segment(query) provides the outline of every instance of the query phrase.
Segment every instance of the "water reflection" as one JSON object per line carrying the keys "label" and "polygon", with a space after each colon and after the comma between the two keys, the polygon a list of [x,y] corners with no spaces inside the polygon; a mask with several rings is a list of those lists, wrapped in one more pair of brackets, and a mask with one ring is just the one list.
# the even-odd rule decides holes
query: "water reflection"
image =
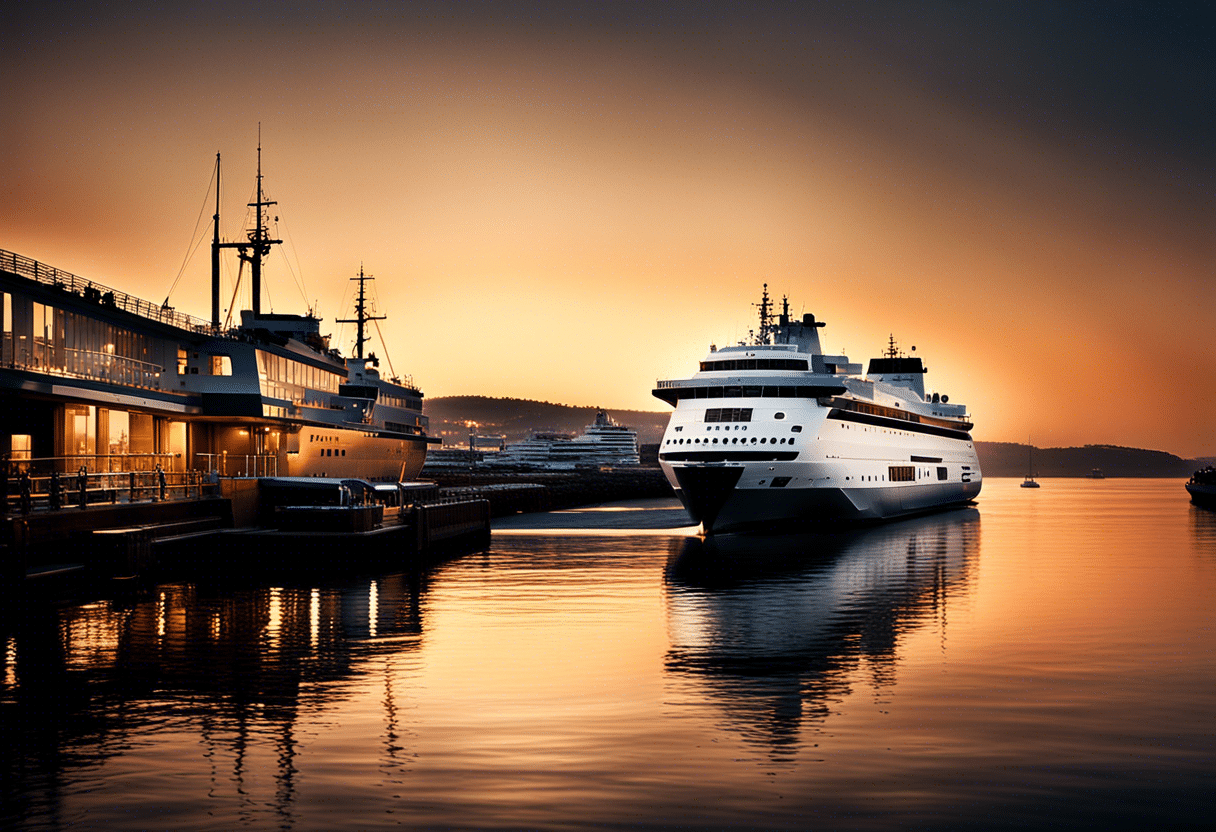
{"label": "water reflection", "polygon": [[1191,529],[1196,543],[1196,550],[1208,559],[1216,560],[1216,510],[1191,505],[1189,508]]}
{"label": "water reflection", "polygon": [[767,749],[775,759],[795,753],[806,720],[823,720],[835,702],[850,691],[859,670],[864,670],[877,690],[893,683],[900,638],[931,620],[940,630],[944,650],[948,599],[963,590],[978,558],[980,524],[978,510],[968,509],[848,533],[777,536],[726,536],[688,539],[668,560],[666,578],[670,647],[665,660],[669,677],[691,687],[690,703],[708,697],[725,715],[728,727]]}
{"label": "water reflection", "polygon": [[185,584],[162,586],[148,600],[128,605],[104,602],[68,608],[29,606],[4,642],[4,686],[0,691],[0,740],[4,745],[0,823],[38,816],[58,826],[63,789],[155,732],[186,732],[182,750],[201,747],[211,767],[211,796],[240,802],[248,814],[266,811],[264,796],[255,799],[247,777],[274,776],[271,810],[288,822],[295,794],[296,724],[300,715],[332,710],[347,698],[345,683],[358,673],[383,672],[390,761],[396,754],[396,710],[390,660],[419,646],[422,630],[420,601],[425,589],[425,576],[397,574],[330,587],[277,587],[233,590]]}

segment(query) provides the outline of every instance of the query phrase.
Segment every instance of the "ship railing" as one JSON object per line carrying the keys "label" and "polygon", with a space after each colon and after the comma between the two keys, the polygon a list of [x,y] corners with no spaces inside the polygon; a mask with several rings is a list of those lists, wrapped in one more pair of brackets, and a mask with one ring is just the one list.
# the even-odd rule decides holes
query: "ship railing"
{"label": "ship railing", "polygon": [[160,389],[164,368],[156,364],[111,353],[62,347],[47,344],[35,343],[32,348],[12,349],[11,336],[5,332],[3,348],[4,366],[43,374],[102,381],[147,389]]}
{"label": "ship railing", "polygon": [[[53,465],[67,459],[62,457],[24,460],[7,460],[0,462],[0,515],[85,508],[93,505],[197,499],[215,494],[217,489],[200,471],[166,471],[162,469],[120,472],[116,471],[98,472],[81,469],[74,473],[61,474]],[[31,473],[50,468],[51,474]]]}
{"label": "ship railing", "polygon": [[26,277],[44,285],[79,296],[105,307],[122,310],[138,316],[182,329],[208,334],[215,334],[210,322],[177,311],[168,305],[160,305],[110,288],[101,284],[0,248],[0,267],[16,275]]}
{"label": "ship railing", "polygon": [[75,475],[83,468],[88,474],[143,472],[155,472],[158,467],[167,471],[178,468],[182,455],[173,453],[88,453],[46,457],[23,457],[19,450],[0,460],[0,472],[6,473],[10,478],[17,477],[24,472],[32,476],[47,477],[54,472]]}
{"label": "ship railing", "polygon": [[208,472],[215,472],[218,476],[231,477],[278,477],[277,465],[278,459],[277,454],[236,454],[221,452],[219,453],[195,453],[195,457],[198,462],[197,467]]}

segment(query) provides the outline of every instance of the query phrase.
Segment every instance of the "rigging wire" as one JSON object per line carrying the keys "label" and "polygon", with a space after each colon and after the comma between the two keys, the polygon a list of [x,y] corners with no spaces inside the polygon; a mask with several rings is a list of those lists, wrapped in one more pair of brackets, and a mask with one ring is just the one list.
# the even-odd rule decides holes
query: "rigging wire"
{"label": "rigging wire", "polygon": [[204,235],[199,233],[199,228],[206,213],[207,207],[212,191],[212,186],[216,181],[216,169],[214,169],[204,196],[203,203],[192,234],[191,240],[181,266],[167,294],[163,305],[167,307],[169,299],[181,279],[188,264],[202,242]]}
{"label": "rigging wire", "polygon": [[[298,277],[287,256],[286,247],[280,247],[283,253],[284,260],[306,306],[308,305],[307,291],[303,273],[302,265],[299,266],[299,272]],[[285,233],[285,237],[291,248],[291,252],[297,264],[301,263],[296,247],[289,228],[285,222],[280,222],[276,217],[276,232],[281,227]]]}
{"label": "rigging wire", "polygon": [[398,378],[393,367],[390,357],[379,326],[379,320],[374,320],[378,337],[380,338],[385,357],[389,367],[390,376],[394,381]]}
{"label": "rigging wire", "polygon": [[[395,373],[393,370],[391,359],[389,356],[387,344],[384,339],[379,326],[379,322],[375,321],[376,325],[377,334],[380,340],[385,357],[389,365],[390,373],[395,377]],[[371,303],[373,315],[377,312],[379,308],[378,288],[373,280]]]}
{"label": "rigging wire", "polygon": [[237,294],[240,286],[240,280],[245,260],[240,260],[236,280],[233,289],[232,299],[230,303],[224,325],[224,329],[228,328],[232,318],[232,313],[235,306]]}

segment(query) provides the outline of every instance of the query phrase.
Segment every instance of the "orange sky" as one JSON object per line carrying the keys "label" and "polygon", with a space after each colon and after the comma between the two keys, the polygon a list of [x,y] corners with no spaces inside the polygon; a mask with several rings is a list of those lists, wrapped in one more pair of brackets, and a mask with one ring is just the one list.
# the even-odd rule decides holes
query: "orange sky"
{"label": "orange sky", "polygon": [[[6,124],[0,139],[0,247],[150,299],[162,301],[178,274],[204,201],[216,151],[224,153],[223,235],[236,237],[253,185],[258,121],[262,122],[263,167],[295,276],[276,253],[268,263],[268,304],[281,313],[316,309],[349,350],[350,280],[361,264],[375,277],[388,354],[428,395],[479,394],[651,410],[667,408],[649,395],[655,378],[689,374],[708,347],[746,337],[761,284],[826,322],[825,346],[864,361],[881,351],[890,332],[927,360],[927,385],[971,406],[978,440],[1118,444],[1216,456],[1213,160],[1211,69],[1185,12],[1019,12],[875,4],[858,13],[809,3],[747,11],[710,4],[513,4],[510,9],[369,3],[217,6],[214,12],[157,13],[139,4],[68,4],[54,14],[20,13],[3,58]],[[170,303],[201,318],[210,315],[206,244],[189,261]]]}

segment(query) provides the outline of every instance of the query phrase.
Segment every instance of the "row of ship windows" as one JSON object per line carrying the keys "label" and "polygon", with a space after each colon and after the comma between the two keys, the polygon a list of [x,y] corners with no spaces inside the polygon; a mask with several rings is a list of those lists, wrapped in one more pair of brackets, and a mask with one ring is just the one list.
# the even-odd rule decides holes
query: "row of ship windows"
{"label": "row of ship windows", "polygon": [[[923,478],[931,478],[933,469],[918,469],[913,466],[889,466],[888,476],[872,475],[864,475],[857,477],[845,477],[846,481],[854,479],[862,481],[886,481],[897,482],[911,482]],[[945,481],[948,477],[948,469],[944,467],[937,467],[936,472],[938,481]]]}
{"label": "row of ship windows", "polygon": [[842,387],[794,385],[765,386],[740,385],[736,386],[688,387],[662,388],[663,398],[668,401],[703,398],[753,398],[758,397],[771,398],[775,397],[786,398],[816,398],[844,391]]}
{"label": "row of ship windows", "polygon": [[868,426],[859,426],[846,424],[842,424],[842,427],[847,430],[859,428],[862,432],[880,432],[886,434],[905,436],[914,436],[917,435],[906,431]]}
{"label": "row of ship windows", "polygon": [[[720,439],[707,437],[703,439],[699,437],[687,439],[681,438],[665,440],[664,445],[677,444],[718,444]],[[764,444],[768,443],[777,444],[794,444],[794,437],[783,438],[753,437],[749,440],[751,444]],[[738,444],[741,440],[744,444],[748,443],[748,437],[723,437],[721,440],[722,444]]]}
{"label": "row of ship windows", "polygon": [[758,370],[808,370],[808,364],[806,360],[789,359],[740,359],[736,360],[726,360],[704,361],[700,362],[700,371]]}
{"label": "row of ship windows", "polygon": [[320,452],[319,456],[325,457],[338,456],[344,457],[346,453],[345,449],[329,448],[322,448]]}
{"label": "row of ship windows", "polygon": [[[738,431],[738,430],[747,431],[749,426],[745,424],[743,425],[736,424],[734,425],[706,425],[706,432],[713,431],[720,431],[724,430],[729,431],[733,430]],[[791,425],[789,430],[793,433],[800,433],[803,429],[803,425]],[[683,431],[684,425],[674,427],[675,432],[679,433]]]}

